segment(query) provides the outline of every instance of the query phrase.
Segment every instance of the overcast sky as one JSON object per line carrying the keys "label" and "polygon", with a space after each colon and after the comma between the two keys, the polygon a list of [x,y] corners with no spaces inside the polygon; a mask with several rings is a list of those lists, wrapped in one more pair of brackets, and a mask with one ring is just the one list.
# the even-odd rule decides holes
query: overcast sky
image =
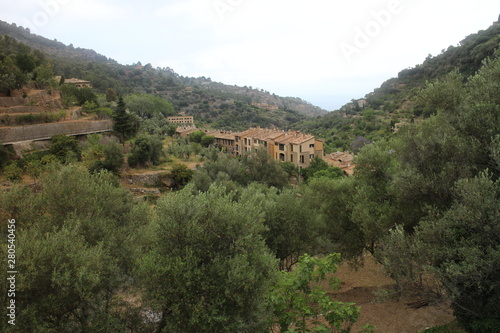
{"label": "overcast sky", "polygon": [[150,63],[155,67],[170,67],[183,76],[204,76],[223,83],[260,88],[284,96],[300,97],[327,110],[334,110],[354,98],[360,98],[403,69],[422,63],[429,54],[436,55],[451,45],[457,45],[464,37],[485,29],[498,19],[500,8],[498,0],[437,0],[360,0],[350,1],[328,0],[154,0],[0,0],[0,19],[23,26],[40,35],[79,47],[92,49],[123,64]]}

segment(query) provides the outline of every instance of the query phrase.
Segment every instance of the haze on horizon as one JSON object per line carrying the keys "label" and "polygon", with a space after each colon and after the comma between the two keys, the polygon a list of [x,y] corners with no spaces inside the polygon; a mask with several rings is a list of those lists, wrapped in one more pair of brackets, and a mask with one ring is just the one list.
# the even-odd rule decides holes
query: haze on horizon
{"label": "haze on horizon", "polygon": [[339,3],[326,0],[318,0],[308,3],[296,0],[251,0],[154,0],[143,3],[127,0],[23,0],[0,0],[2,7],[1,20],[29,28],[33,33],[79,47],[92,49],[123,64],[150,63],[155,67],[170,67],[181,75],[194,77],[205,76],[219,82],[263,89],[282,96],[298,97],[330,111],[337,109],[352,99],[362,97],[402,70],[422,63],[429,54],[435,56],[451,45],[456,45],[467,36],[489,27],[497,18],[500,11],[497,1],[489,0],[467,1],[463,0],[432,2],[428,0],[363,0]]}

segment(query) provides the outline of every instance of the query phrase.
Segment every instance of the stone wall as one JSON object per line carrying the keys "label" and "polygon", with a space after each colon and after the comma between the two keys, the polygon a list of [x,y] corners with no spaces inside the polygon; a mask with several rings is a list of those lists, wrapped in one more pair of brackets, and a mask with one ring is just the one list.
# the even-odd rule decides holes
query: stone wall
{"label": "stone wall", "polygon": [[80,135],[103,132],[110,131],[112,130],[112,120],[94,120],[92,121],[71,121],[55,123],[30,125],[24,126],[6,127],[0,128],[0,142],[3,144],[10,144],[22,141],[29,141],[49,139],[51,137],[56,134],[75,135]]}
{"label": "stone wall", "polygon": [[150,186],[158,184],[161,180],[162,175],[164,175],[166,171],[162,171],[162,172],[155,173],[139,174],[134,174],[126,176],[127,177],[127,181],[129,185],[148,185]]}
{"label": "stone wall", "polygon": [[20,92],[15,93],[12,97],[0,97],[0,108],[9,108],[17,106],[36,106],[43,110],[48,111],[46,110],[60,109],[62,108],[60,91],[56,90],[50,93],[45,90],[34,91],[32,90],[28,92],[27,97],[21,97],[22,93]]}

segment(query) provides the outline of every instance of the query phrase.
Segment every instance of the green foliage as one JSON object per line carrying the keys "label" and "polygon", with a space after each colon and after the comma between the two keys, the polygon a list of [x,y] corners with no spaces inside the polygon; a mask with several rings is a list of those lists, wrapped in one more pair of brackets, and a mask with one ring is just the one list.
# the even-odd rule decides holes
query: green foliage
{"label": "green foliage", "polygon": [[125,98],[125,102],[130,112],[134,113],[140,117],[144,119],[149,118],[160,115],[164,117],[171,116],[175,114],[174,108],[172,104],[166,100],[160,97],[149,95],[133,94],[135,95],[130,95]]}
{"label": "green foliage", "polygon": [[159,163],[160,159],[163,155],[163,141],[159,138],[155,136],[142,134],[135,139],[131,154],[128,160],[129,165],[133,167],[143,165],[155,165]]}
{"label": "green foliage", "polygon": [[42,65],[37,67],[34,71],[34,76],[35,82],[38,88],[41,89],[47,89],[56,87],[57,83],[54,79],[54,74],[50,65]]}
{"label": "green foliage", "polygon": [[288,177],[285,171],[281,168],[279,163],[273,160],[269,155],[266,150],[257,150],[246,154],[239,158],[231,157],[233,156],[223,155],[216,159],[205,162],[203,166],[196,173],[204,173],[204,175],[194,176],[195,182],[195,188],[198,190],[206,190],[206,185],[210,178],[212,182],[228,181],[243,186],[245,186],[253,182],[261,183],[281,189],[288,185]]}
{"label": "green foliage", "polygon": [[116,108],[113,115],[113,129],[119,137],[122,144],[124,141],[133,137],[138,133],[139,127],[138,119],[131,113],[127,112],[125,103],[122,97],[120,97]]}
{"label": "green foliage", "polygon": [[366,248],[372,244],[366,242],[363,227],[353,221],[353,211],[356,203],[354,197],[356,194],[356,180],[352,178],[343,177],[335,179],[313,178],[302,190],[304,198],[302,204],[306,206],[310,206],[319,216],[320,221],[325,227],[325,235],[331,243],[329,247],[330,251],[341,253],[346,260],[355,261],[362,256]]}
{"label": "green foliage", "polygon": [[19,182],[22,180],[23,170],[18,166],[16,162],[10,162],[3,170],[3,174],[7,180],[14,182]]}
{"label": "green foliage", "polygon": [[188,139],[190,142],[201,143],[202,139],[205,135],[205,133],[204,132],[199,130],[200,131],[195,131],[191,133],[188,135]]}
{"label": "green foliage", "polygon": [[65,134],[58,134],[51,137],[51,144],[49,149],[49,153],[55,156],[63,163],[68,163],[74,161],[81,161],[81,148],[76,138],[64,135]]}
{"label": "green foliage", "polygon": [[215,137],[213,136],[206,135],[202,137],[200,144],[204,147],[208,147],[214,144],[215,140]]}
{"label": "green foliage", "polygon": [[193,177],[194,171],[189,169],[185,164],[177,163],[173,165],[172,164],[172,168],[170,172],[170,176],[175,182],[177,189],[179,189],[183,187],[189,183]]}
{"label": "green foliage", "polygon": [[286,187],[288,184],[288,177],[284,170],[280,166],[279,162],[275,161],[268,153],[267,149],[259,149],[243,155],[241,161],[243,167],[247,175],[246,178],[249,183],[254,181],[281,189]]}
{"label": "green foliage", "polygon": [[113,141],[103,145],[99,143],[96,147],[98,155],[97,159],[89,166],[89,170],[93,173],[101,171],[106,170],[115,174],[119,174],[120,170],[124,163],[124,159],[123,150],[122,146],[116,142]]}
{"label": "green foliage", "polygon": [[[362,184],[371,179],[376,189],[382,190],[373,198],[384,198],[379,204],[397,212],[386,223],[377,215],[378,225],[395,226],[389,235],[380,240],[377,257],[383,262],[385,268],[401,287],[416,286],[425,291],[443,295],[451,300],[455,315],[467,332],[498,332],[500,314],[497,307],[499,296],[499,282],[494,272],[499,263],[498,230],[499,209],[498,166],[498,102],[498,76],[500,72],[500,63],[497,52],[495,59],[486,61],[480,71],[461,87],[461,96],[450,106],[443,106],[436,115],[417,125],[406,126],[390,144],[392,148],[386,163],[380,154],[368,156],[364,150],[358,159],[357,175]],[[393,170],[389,174],[383,170]]]}
{"label": "green foliage", "polygon": [[257,209],[243,202],[234,202],[223,187],[211,187],[210,191],[196,195],[192,194],[192,189],[187,188],[179,192],[174,196],[167,196],[159,200],[156,210],[155,228],[151,233],[153,241],[149,250],[142,261],[140,270],[146,298],[155,309],[161,312],[162,316],[157,328],[157,332],[267,332],[269,313],[266,300],[275,276],[275,262],[259,235],[264,229],[260,213]]}
{"label": "green foliage", "polygon": [[432,83],[428,82],[425,88],[421,89],[417,96],[417,104],[415,107],[415,115],[419,116],[422,115],[427,117],[443,110],[455,110],[463,100],[464,96],[463,91],[463,76],[458,73],[458,71],[453,71],[446,75],[443,80],[438,80]]}
{"label": "green foliage", "polygon": [[176,128],[175,124],[170,124],[164,116],[158,114],[149,119],[143,119],[141,123],[141,132],[144,133],[165,137],[166,136],[172,136],[176,134]]}
{"label": "green foliage", "polygon": [[327,170],[329,166],[328,165],[326,161],[321,158],[317,156],[315,156],[313,160],[311,160],[309,167],[305,168],[303,168],[301,172],[303,177],[306,181],[310,178],[317,172],[323,170]]}
{"label": "green foliage", "polygon": [[287,174],[289,178],[294,177],[298,177],[299,173],[298,167],[294,164],[294,163],[286,161],[288,162],[281,162],[280,165],[282,168]]}
{"label": "green foliage", "polygon": [[311,178],[330,178],[332,179],[342,177],[344,176],[344,173],[341,168],[330,166],[327,169],[321,170],[314,172],[314,173]]}
{"label": "green foliage", "polygon": [[8,163],[15,154],[12,150],[0,143],[0,170],[2,170],[4,166]]}
{"label": "green foliage", "polygon": [[47,112],[32,114],[32,113],[21,115],[16,116],[12,123],[8,120],[4,122],[8,125],[27,125],[43,123],[49,123],[58,122],[62,120],[66,117],[66,112],[65,110],[57,112]]}
{"label": "green foliage", "polygon": [[[16,186],[11,191],[0,193],[0,215],[4,220],[16,218],[17,256],[23,259],[16,262],[16,268],[24,273],[17,276],[16,284],[18,317],[23,319],[16,322],[16,332],[58,332],[81,331],[96,332],[96,328],[106,331],[126,331],[118,313],[125,310],[116,301],[117,292],[127,284],[135,257],[138,253],[138,227],[147,220],[148,211],[145,207],[134,202],[127,190],[116,187],[109,174],[101,173],[91,176],[84,167],[68,166],[41,177],[40,191],[36,193],[27,187]],[[6,329],[4,320],[0,327]],[[1,231],[5,237],[6,230]]]}
{"label": "green foliage", "polygon": [[280,192],[275,188],[268,188],[264,185],[254,183],[242,191],[240,201],[246,202],[260,208],[264,214],[264,223],[267,229],[263,234],[268,247],[272,252],[280,261],[280,270],[291,270],[303,253],[318,253],[322,242],[321,241],[324,231],[324,226],[319,219],[319,214],[310,206],[306,204],[295,190],[284,190]]}
{"label": "green foliage", "polygon": [[87,141],[83,143],[82,157],[85,167],[89,167],[104,157],[104,153],[103,151],[104,145],[102,141],[102,137],[98,134],[92,134],[87,136]]}
{"label": "green foliage", "polygon": [[40,160],[34,160],[29,162],[28,162],[25,168],[27,174],[35,180],[38,179],[44,170],[44,168]]}
{"label": "green foliage", "polygon": [[115,90],[111,88],[108,88],[106,91],[106,101],[109,102],[115,102],[117,99],[117,95]]}
{"label": "green foliage", "polygon": [[[321,282],[327,282],[331,289],[339,289],[339,281],[331,275],[337,270],[341,255],[331,254],[324,258],[319,258],[303,255],[293,271],[287,272],[282,271],[279,279],[271,294],[271,302],[274,308],[274,313],[281,332],[349,332],[353,324],[358,320],[360,308],[351,303],[345,303],[332,300],[327,291],[321,287]],[[323,317],[328,323],[324,324]]]}
{"label": "green foliage", "polygon": [[97,105],[97,96],[92,88],[86,87],[78,88],[74,85],[70,84],[64,84],[60,87],[61,91],[63,100],[63,104],[67,106],[71,106],[75,105],[82,106],[86,103],[93,103]]}
{"label": "green foliage", "polygon": [[8,94],[9,96],[13,90],[22,88],[22,86],[28,82],[29,77],[27,73],[23,73],[23,71],[16,66],[15,61],[10,57],[8,56],[0,60],[0,91]]}
{"label": "green foliage", "polygon": [[498,204],[500,197],[500,183],[491,181],[487,175],[483,174],[477,178],[460,180],[453,190],[454,201],[449,210],[443,213],[432,215],[422,222],[417,229],[415,238],[423,244],[423,252],[433,270],[452,300],[455,315],[468,332],[497,332],[500,328],[500,313],[497,305],[500,297],[500,280],[496,272],[497,268],[500,263],[500,247],[497,240],[500,235],[500,227],[498,223],[500,216],[500,208]]}
{"label": "green foliage", "polygon": [[124,163],[123,156],[123,149],[117,142],[112,142],[107,145],[105,145],[104,150],[104,160],[102,163],[103,168],[113,173],[117,174]]}
{"label": "green foliage", "polygon": [[36,60],[37,60],[33,54],[25,53],[20,53],[16,55],[15,60],[16,64],[21,71],[29,73],[33,72],[36,67]]}
{"label": "green foliage", "polygon": [[398,292],[402,291],[408,288],[416,287],[420,290],[433,292],[437,295],[442,291],[440,286],[432,279],[424,277],[429,277],[431,273],[428,267],[426,267],[427,259],[423,250],[424,244],[412,237],[409,237],[400,224],[390,231],[389,235],[385,236],[381,241],[381,246],[377,249],[376,256],[383,259],[384,268],[392,279],[396,282]]}

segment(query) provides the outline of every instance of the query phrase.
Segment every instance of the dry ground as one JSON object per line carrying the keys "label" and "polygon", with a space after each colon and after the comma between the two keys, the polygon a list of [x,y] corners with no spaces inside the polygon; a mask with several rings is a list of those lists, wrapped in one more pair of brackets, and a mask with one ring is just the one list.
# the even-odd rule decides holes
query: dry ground
{"label": "dry ground", "polygon": [[360,331],[360,327],[367,323],[374,325],[377,333],[416,333],[429,328],[450,323],[455,319],[448,303],[433,304],[417,309],[412,308],[406,304],[419,300],[419,296],[403,296],[399,299],[385,299],[379,295],[394,286],[394,282],[383,272],[381,266],[371,257],[366,257],[365,265],[356,271],[346,264],[342,264],[335,275],[342,281],[341,289],[335,292],[333,296],[336,300],[355,303],[361,307],[361,315],[353,330],[354,333]]}

